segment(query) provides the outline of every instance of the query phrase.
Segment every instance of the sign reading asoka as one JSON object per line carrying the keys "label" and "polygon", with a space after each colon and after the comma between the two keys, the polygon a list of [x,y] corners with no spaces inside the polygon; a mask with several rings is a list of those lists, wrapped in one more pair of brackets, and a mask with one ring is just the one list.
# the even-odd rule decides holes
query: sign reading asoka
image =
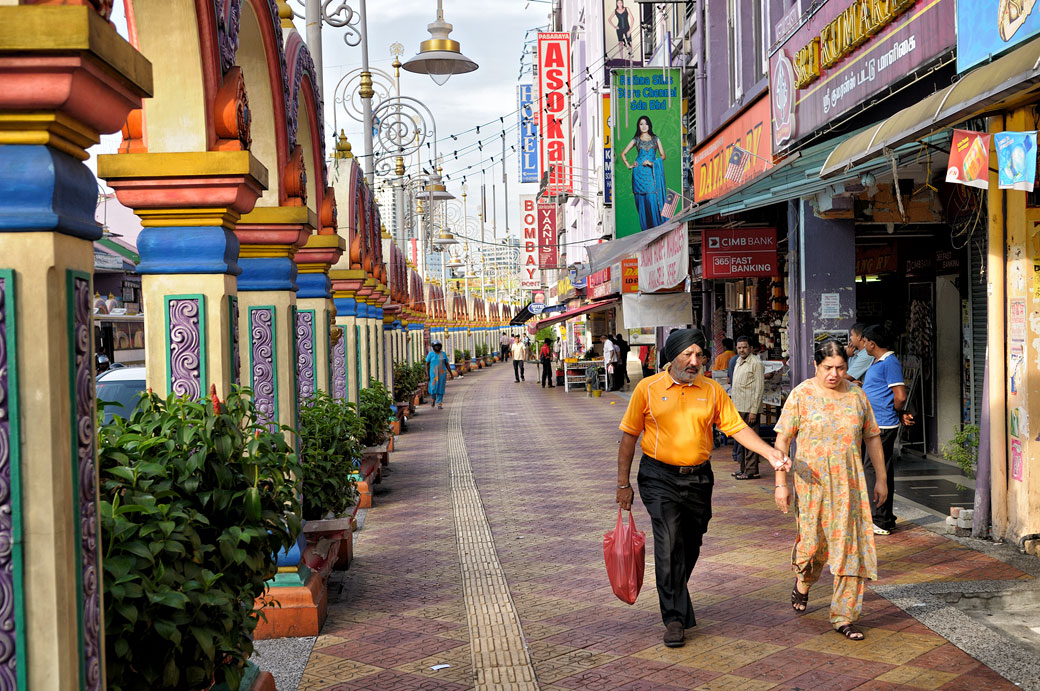
{"label": "sign reading asoka", "polygon": [[777,263],[777,245],[776,230],[772,228],[739,228],[703,230],[702,241],[703,279],[714,279],[762,277],[771,277],[778,274]]}
{"label": "sign reading asoka", "polygon": [[862,105],[891,85],[906,78],[912,71],[929,63],[956,44],[955,0],[828,0],[770,57],[770,93],[772,101],[774,151],[788,147],[810,135],[831,121]]}

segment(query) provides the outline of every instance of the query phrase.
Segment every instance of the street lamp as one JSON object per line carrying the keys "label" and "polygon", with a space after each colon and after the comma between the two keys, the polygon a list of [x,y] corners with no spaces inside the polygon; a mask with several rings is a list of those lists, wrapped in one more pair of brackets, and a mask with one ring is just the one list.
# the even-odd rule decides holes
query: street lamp
{"label": "street lamp", "polygon": [[452,25],[444,21],[443,14],[442,0],[438,0],[437,17],[428,27],[431,38],[421,43],[419,53],[404,63],[404,69],[413,73],[428,74],[437,85],[444,85],[453,74],[461,74],[475,71],[479,66],[460,52],[460,44],[449,37],[452,30]]}

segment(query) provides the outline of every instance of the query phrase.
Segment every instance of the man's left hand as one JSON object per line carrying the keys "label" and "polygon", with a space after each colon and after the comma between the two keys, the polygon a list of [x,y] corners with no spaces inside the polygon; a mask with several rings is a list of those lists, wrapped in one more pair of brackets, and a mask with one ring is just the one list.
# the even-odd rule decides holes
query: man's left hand
{"label": "man's left hand", "polygon": [[747,422],[749,425],[753,425],[757,423],[758,413],[749,413],[748,415]]}
{"label": "man's left hand", "polygon": [[901,418],[902,424],[905,426],[912,426],[916,424],[913,415],[909,413],[902,413]]}
{"label": "man's left hand", "polygon": [[764,454],[766,458],[774,469],[778,471],[786,471],[791,469],[791,459],[778,449],[771,448],[767,454]]}

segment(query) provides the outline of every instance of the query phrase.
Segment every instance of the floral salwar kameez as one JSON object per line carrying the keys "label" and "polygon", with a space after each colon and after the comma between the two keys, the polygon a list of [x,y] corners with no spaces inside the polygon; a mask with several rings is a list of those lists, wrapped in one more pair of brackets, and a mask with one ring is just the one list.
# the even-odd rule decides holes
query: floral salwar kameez
{"label": "floral salwar kameez", "polygon": [[816,583],[827,564],[834,576],[834,592],[829,618],[835,628],[856,621],[861,613],[865,579],[877,579],[877,563],[871,515],[860,450],[862,440],[880,435],[871,406],[861,388],[851,387],[832,398],[811,378],[797,386],[786,401],[776,429],[777,433],[796,440],[797,446],[792,468],[798,505],[797,515],[798,533],[792,556],[792,563],[803,591]]}

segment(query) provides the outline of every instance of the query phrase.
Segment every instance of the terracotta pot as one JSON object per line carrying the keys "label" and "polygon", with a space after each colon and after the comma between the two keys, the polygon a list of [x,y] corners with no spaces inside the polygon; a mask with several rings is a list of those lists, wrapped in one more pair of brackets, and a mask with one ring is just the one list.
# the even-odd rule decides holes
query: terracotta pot
{"label": "terracotta pot", "polygon": [[401,420],[396,420],[391,424],[392,434],[397,435],[401,434]]}
{"label": "terracotta pot", "polygon": [[304,525],[304,533],[307,543],[303,556],[304,563],[313,570],[319,573],[323,580],[327,578],[334,566],[338,562],[341,548],[340,543],[344,541],[352,542],[352,529],[353,519],[351,515],[340,518],[332,518],[306,521]]}

